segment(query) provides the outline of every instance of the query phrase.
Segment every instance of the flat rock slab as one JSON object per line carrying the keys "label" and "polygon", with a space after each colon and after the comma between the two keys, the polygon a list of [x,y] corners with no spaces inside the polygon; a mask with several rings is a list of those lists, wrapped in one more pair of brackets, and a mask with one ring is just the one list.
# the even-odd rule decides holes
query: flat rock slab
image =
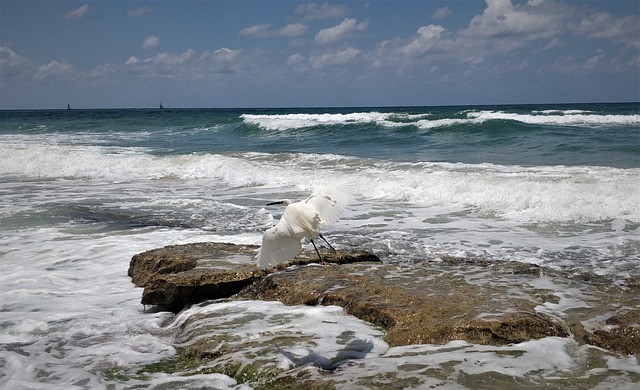
{"label": "flat rock slab", "polygon": [[183,245],[174,245],[152,250],[135,255],[131,260],[128,274],[136,286],[144,287],[141,303],[145,305],[155,305],[177,312],[189,304],[209,299],[227,298],[240,291],[248,285],[264,277],[266,273],[255,266],[251,260],[255,254],[256,246],[209,243],[196,243]]}
{"label": "flat rock slab", "polygon": [[[315,253],[304,252],[293,260],[266,271],[257,268],[254,257],[259,247],[254,245],[239,245],[223,243],[195,243],[182,245],[172,245],[134,255],[130,262],[128,273],[135,285],[144,288],[141,304],[160,306],[174,312],[182,310],[186,305],[210,299],[228,298],[265,276],[270,272],[283,269],[291,265],[302,265],[319,260]],[[346,264],[354,262],[380,261],[378,257],[363,251],[323,253],[323,258],[327,263]]]}
{"label": "flat rock slab", "polygon": [[323,254],[327,264],[308,264],[319,261],[315,253],[304,252],[290,263],[265,271],[257,268],[254,259],[258,246],[208,243],[169,246],[133,256],[128,273],[136,285],[143,287],[142,304],[161,306],[175,312],[192,303],[219,298],[277,300],[289,305],[339,305],[348,313],[385,329],[385,341],[392,346],[416,344],[444,344],[452,340],[463,340],[479,344],[502,345],[550,336],[573,337],[578,341],[625,354],[640,354],[640,284],[633,280],[624,286],[613,285],[608,279],[593,275],[569,275],[527,264],[513,262],[493,263],[481,260],[447,257],[432,261],[421,260],[405,264],[383,264],[375,255],[361,251],[349,251]]}
{"label": "flat rock slab", "polygon": [[506,312],[504,306],[497,309],[492,297],[499,291],[483,289],[466,283],[458,277],[447,274],[432,274],[429,283],[407,286],[397,274],[397,266],[370,267],[352,264],[346,267],[332,267],[325,269],[318,267],[302,267],[272,274],[243,290],[237,297],[250,299],[277,300],[289,305],[339,305],[348,313],[386,329],[385,341],[391,346],[418,344],[444,344],[453,340],[465,340],[473,343],[497,345],[502,345],[551,336],[569,336],[568,327],[534,311],[535,302],[520,298],[512,299]]}

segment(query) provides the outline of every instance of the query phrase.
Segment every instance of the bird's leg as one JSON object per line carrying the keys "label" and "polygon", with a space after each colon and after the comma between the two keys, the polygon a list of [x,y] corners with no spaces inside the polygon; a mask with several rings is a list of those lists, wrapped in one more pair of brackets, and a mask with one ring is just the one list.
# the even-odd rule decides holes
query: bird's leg
{"label": "bird's leg", "polygon": [[336,252],[336,251],[330,243],[324,238],[322,234],[319,233],[319,237],[323,239],[328,246],[335,252]]}
{"label": "bird's leg", "polygon": [[326,268],[327,266],[324,260],[320,254],[317,248],[317,247],[312,239],[310,239],[311,242],[321,262],[324,266]]}

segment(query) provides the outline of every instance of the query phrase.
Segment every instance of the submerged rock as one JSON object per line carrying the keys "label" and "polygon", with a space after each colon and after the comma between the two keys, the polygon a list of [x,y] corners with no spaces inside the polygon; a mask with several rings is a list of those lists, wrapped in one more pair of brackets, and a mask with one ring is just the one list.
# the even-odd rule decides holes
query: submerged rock
{"label": "submerged rock", "polygon": [[[159,305],[177,313],[188,304],[219,298],[277,300],[289,305],[338,305],[350,314],[381,327],[385,330],[385,341],[392,346],[416,344],[444,344],[453,340],[464,340],[476,344],[503,345],[552,336],[565,337],[572,336],[580,343],[587,343],[623,354],[640,354],[640,313],[638,304],[640,288],[637,283],[621,287],[601,278],[587,278],[583,275],[566,275],[531,265],[513,262],[493,263],[481,260],[445,257],[432,261],[419,261],[409,264],[382,264],[376,256],[364,251],[348,251],[323,254],[327,262],[326,266],[308,264],[319,261],[315,253],[304,252],[291,262],[266,271],[256,268],[254,256],[258,246],[208,243],[169,246],[135,255],[131,260],[129,274],[136,285],[143,287],[142,304]],[[575,301],[571,308],[559,308],[560,302]],[[612,313],[613,306],[627,309]],[[579,299],[575,293],[583,289],[584,293]],[[601,318],[608,318],[603,324],[597,321]]]}
{"label": "submerged rock", "polygon": [[592,333],[585,335],[585,341],[590,344],[606,349],[616,351],[625,354],[631,354],[636,355],[640,354],[640,311],[630,311],[620,315],[615,315],[607,319],[603,328],[597,329]]}

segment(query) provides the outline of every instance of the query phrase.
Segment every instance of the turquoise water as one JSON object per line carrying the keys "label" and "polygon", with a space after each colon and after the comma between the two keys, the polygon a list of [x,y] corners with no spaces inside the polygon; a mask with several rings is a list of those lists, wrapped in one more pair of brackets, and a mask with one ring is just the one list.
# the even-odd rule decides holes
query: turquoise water
{"label": "turquoise water", "polygon": [[525,165],[592,165],[628,168],[639,167],[640,112],[637,104],[581,104],[571,105],[373,108],[289,109],[194,109],[6,111],[0,115],[2,134],[92,134],[102,145],[147,148],[156,154],[218,153],[248,151],[271,153],[287,152],[326,153],[399,161],[482,163]]}
{"label": "turquoise water", "polygon": [[[40,110],[0,111],[0,256],[2,267],[0,275],[0,387],[7,388],[123,388],[102,375],[106,366],[146,364],[176,353],[164,325],[170,314],[144,312],[139,302],[141,291],[133,286],[126,274],[131,255],[168,244],[208,241],[260,244],[262,232],[276,222],[283,210],[265,206],[270,200],[304,198],[318,184],[339,184],[350,188],[354,198],[338,223],[329,227],[325,235],[337,247],[366,249],[380,255],[386,263],[408,263],[447,255],[466,256],[494,262],[513,260],[569,272],[588,272],[604,275],[619,284],[640,274],[640,110],[638,104],[529,105],[525,106],[289,109]],[[349,327],[367,327],[330,309],[315,314]],[[552,348],[560,357],[569,340],[545,340],[526,348]],[[198,378],[211,387],[234,388],[229,378]],[[393,365],[403,365],[409,356],[392,357]],[[159,377],[141,387],[163,386]],[[253,302],[250,310],[261,311],[263,303]],[[636,360],[625,370],[639,371]],[[490,366],[501,365],[497,356]],[[373,328],[362,333],[377,334]]]}

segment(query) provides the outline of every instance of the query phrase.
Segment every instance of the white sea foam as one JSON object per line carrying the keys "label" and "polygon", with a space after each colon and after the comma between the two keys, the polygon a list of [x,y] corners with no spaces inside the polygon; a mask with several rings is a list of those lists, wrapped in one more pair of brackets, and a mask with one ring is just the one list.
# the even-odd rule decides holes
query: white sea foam
{"label": "white sea foam", "polygon": [[390,128],[407,126],[415,126],[422,129],[429,129],[462,124],[477,124],[492,120],[507,120],[530,124],[549,125],[583,125],[590,126],[613,125],[635,125],[640,124],[640,114],[618,115],[612,114],[602,115],[582,110],[554,110],[534,111],[530,114],[522,114],[499,111],[478,110],[465,110],[466,118],[449,118],[431,119],[429,114],[407,114],[372,112],[362,113],[338,114],[244,114],[240,117],[247,123],[255,125],[267,130],[279,130],[300,129],[323,125],[323,126],[372,123],[381,126]]}
{"label": "white sea foam", "polygon": [[322,125],[338,125],[372,123],[387,127],[394,127],[405,126],[413,121],[420,120],[431,114],[409,114],[393,113],[367,112],[365,113],[335,114],[280,114],[266,115],[244,114],[240,117],[247,123],[255,125],[267,130],[275,130],[298,129]]}
{"label": "white sea foam", "polygon": [[368,201],[400,201],[426,207],[446,205],[461,210],[472,210],[478,214],[523,222],[552,222],[575,221],[583,222],[622,219],[640,222],[640,205],[637,201],[637,190],[640,186],[640,169],[624,169],[604,167],[573,167],[559,166],[525,167],[484,164],[417,163],[388,162],[332,155],[286,154],[279,156],[256,153],[227,155],[201,154],[158,156],[130,150],[115,153],[108,147],[62,145],[51,147],[40,145],[19,146],[3,144],[0,148],[0,174],[6,176],[16,175],[31,178],[87,178],[123,182],[164,179],[181,180],[208,180],[232,187],[264,186],[273,188],[299,185],[306,182],[308,188],[320,183],[338,181],[351,184],[358,196]]}
{"label": "white sea foam", "polygon": [[11,348],[0,348],[0,365],[3,373],[0,377],[0,388],[105,388],[100,374],[109,367],[149,363],[176,354],[169,338],[165,337],[160,326],[167,317],[167,313],[142,313],[143,307],[139,304],[140,290],[133,286],[126,274],[129,259],[135,253],[172,242],[187,242],[202,237],[202,233],[166,230],[150,231],[133,231],[126,234],[92,234],[80,229],[74,234],[73,228],[39,228],[5,231],[0,246],[3,270],[0,276],[0,306],[4,314],[0,330],[0,343]]}
{"label": "white sea foam", "polygon": [[[169,327],[179,329],[178,339],[180,344],[191,344],[200,339],[208,337],[212,334],[233,340],[238,340],[242,343],[248,340],[264,353],[266,345],[273,345],[272,353],[278,354],[278,367],[284,369],[310,364],[327,369],[334,368],[347,359],[364,359],[371,356],[379,356],[388,349],[388,345],[382,340],[383,332],[352,316],[345,314],[342,308],[335,306],[286,306],[279,302],[247,301],[229,301],[196,305],[180,313]],[[249,348],[241,348],[242,352],[238,357],[240,361],[248,359],[242,355],[251,355],[254,351]],[[279,346],[279,340],[299,340],[292,345],[291,341],[285,345]],[[235,327],[228,327],[231,322]]]}
{"label": "white sea foam", "polygon": [[531,111],[532,113],[537,114],[577,114],[588,113],[593,112],[588,110],[569,109],[571,110],[550,109],[546,110],[535,110]]}
{"label": "white sea foam", "polygon": [[563,112],[560,116],[557,112],[542,112],[543,115],[520,114],[497,111],[473,111],[466,114],[471,118],[478,120],[510,120],[530,124],[553,125],[584,125],[588,126],[611,125],[636,125],[640,124],[640,115],[636,114],[632,115],[617,115],[611,114],[607,115],[591,114],[584,112],[573,110]]}

